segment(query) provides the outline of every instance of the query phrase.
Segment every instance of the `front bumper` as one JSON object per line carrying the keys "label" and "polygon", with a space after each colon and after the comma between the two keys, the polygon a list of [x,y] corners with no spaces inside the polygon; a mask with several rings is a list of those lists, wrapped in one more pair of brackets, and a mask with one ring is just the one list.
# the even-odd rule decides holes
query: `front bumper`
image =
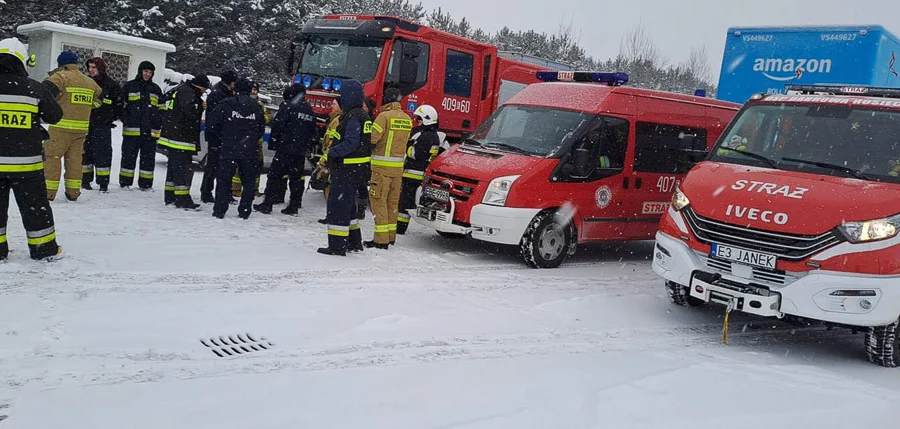
{"label": "front bumper", "polygon": [[470,227],[454,224],[453,220],[456,209],[456,201],[452,198],[449,199],[449,211],[441,210],[421,205],[423,188],[420,185],[416,192],[417,210],[412,214],[412,218],[418,223],[437,231],[447,233],[468,235],[471,231]]}
{"label": "front bumper", "polygon": [[538,209],[501,207],[482,204],[477,204],[472,208],[471,217],[471,233],[473,238],[494,243],[510,245],[519,245],[526,230],[533,219],[541,211]]}
{"label": "front bumper", "polygon": [[769,284],[735,274],[747,272],[746,267],[734,265],[731,272],[711,268],[704,256],[694,251],[683,241],[662,232],[657,232],[652,267],[655,273],[669,281],[689,287],[691,296],[705,301],[726,304],[734,298],[739,311],[766,317],[782,317],[789,315],[839,324],[855,326],[882,326],[895,322],[900,314],[900,276],[876,276],[816,270],[794,277],[789,283],[781,285]]}

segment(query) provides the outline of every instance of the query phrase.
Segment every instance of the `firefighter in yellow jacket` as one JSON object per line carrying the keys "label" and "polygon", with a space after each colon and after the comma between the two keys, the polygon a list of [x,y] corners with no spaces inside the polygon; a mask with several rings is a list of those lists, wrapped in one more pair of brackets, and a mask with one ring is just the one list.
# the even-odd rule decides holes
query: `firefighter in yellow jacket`
{"label": "firefighter in yellow jacket", "polygon": [[383,106],[372,126],[372,145],[371,166],[372,172],[369,195],[371,209],[374,216],[374,240],[365,242],[364,246],[386,249],[394,242],[396,237],[398,210],[402,187],[402,180],[406,150],[412,128],[412,122],[409,117],[402,109],[400,103],[402,96],[399,89],[391,87],[384,90]]}
{"label": "firefighter in yellow jacket", "polygon": [[[100,106],[101,89],[95,81],[80,71],[77,65],[78,61],[77,55],[70,51],[63,51],[57,58],[58,68],[50,72],[44,84],[53,91],[63,111],[63,118],[58,123],[50,125],[50,139],[45,142],[45,177],[48,200],[53,201],[59,189],[62,170],[62,159],[65,158],[65,195],[68,200],[75,202],[80,195],[82,176],[82,164],[84,140],[89,129],[91,110]],[[48,86],[47,81],[53,84]]]}
{"label": "firefighter in yellow jacket", "polygon": [[[329,114],[328,121],[322,143],[322,155],[318,161],[319,173],[327,176],[329,173],[327,169],[327,153],[337,134],[336,129],[340,121],[340,118],[343,112],[340,108],[338,100],[333,98],[331,105],[331,111]],[[324,190],[324,195],[327,202],[330,189],[330,186],[326,186]],[[327,219],[324,218],[317,221],[321,224],[327,224]]]}

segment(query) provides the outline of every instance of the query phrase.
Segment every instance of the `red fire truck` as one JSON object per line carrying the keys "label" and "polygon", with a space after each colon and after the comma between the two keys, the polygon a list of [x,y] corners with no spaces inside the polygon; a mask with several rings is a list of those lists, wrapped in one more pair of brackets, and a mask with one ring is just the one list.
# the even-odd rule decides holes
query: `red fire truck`
{"label": "red fire truck", "polygon": [[538,82],[534,72],[547,69],[566,70],[567,65],[546,61],[517,61],[499,51],[496,47],[390,16],[329,15],[309,20],[292,44],[290,67],[293,76],[307,87],[307,98],[318,116],[323,128],[333,99],[339,96],[342,79],[356,79],[363,84],[365,94],[380,105],[384,88],[391,86],[398,87],[404,96],[402,106],[410,114],[421,104],[431,105],[439,111],[441,128],[451,140],[457,139],[464,133],[471,132],[504,101],[528,84]]}

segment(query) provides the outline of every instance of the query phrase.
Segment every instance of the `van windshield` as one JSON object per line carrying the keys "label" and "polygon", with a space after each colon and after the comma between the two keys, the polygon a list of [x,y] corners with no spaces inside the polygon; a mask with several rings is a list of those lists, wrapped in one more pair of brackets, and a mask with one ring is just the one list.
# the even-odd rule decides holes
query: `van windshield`
{"label": "van windshield", "polygon": [[503,105],[475,130],[469,142],[497,150],[546,157],[556,154],[563,147],[577,137],[577,133],[594,115],[580,112],[533,106],[511,105]]}
{"label": "van windshield", "polygon": [[900,112],[853,107],[846,105],[822,105],[760,104],[746,107],[733,122],[708,159],[715,161],[758,166],[886,182],[900,183]]}

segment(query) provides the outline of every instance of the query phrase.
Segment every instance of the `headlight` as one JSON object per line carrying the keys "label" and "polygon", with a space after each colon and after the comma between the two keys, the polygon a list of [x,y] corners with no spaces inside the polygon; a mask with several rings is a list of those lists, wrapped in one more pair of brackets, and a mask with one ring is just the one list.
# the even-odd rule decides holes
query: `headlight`
{"label": "headlight", "polygon": [[868,242],[891,238],[897,235],[900,230],[900,214],[888,218],[861,222],[847,222],[841,225],[839,229],[848,240],[854,243]]}
{"label": "headlight", "polygon": [[672,206],[675,211],[679,211],[690,204],[689,200],[682,192],[679,188],[676,188],[672,198]]}
{"label": "headlight", "polygon": [[491,181],[481,203],[492,205],[504,206],[513,183],[521,176],[519,175],[514,175],[495,178]]}

